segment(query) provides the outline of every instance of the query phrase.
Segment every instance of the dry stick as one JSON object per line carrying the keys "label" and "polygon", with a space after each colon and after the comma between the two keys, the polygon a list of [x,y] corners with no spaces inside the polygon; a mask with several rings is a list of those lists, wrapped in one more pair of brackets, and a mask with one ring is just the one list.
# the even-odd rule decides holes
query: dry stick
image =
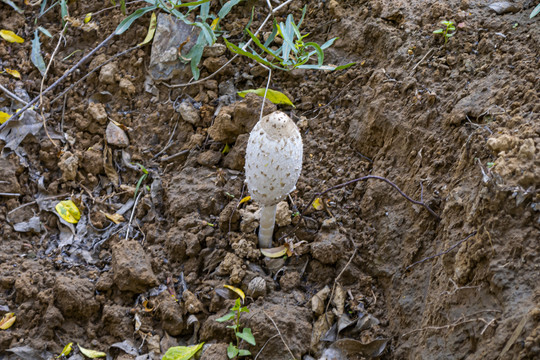
{"label": "dry stick", "polygon": [[327,316],[328,311],[330,303],[332,302],[332,300],[337,283],[347,267],[349,266],[357,252],[357,248],[355,248],[352,255],[351,256],[346,264],[338,275],[334,280],[334,282],[330,296],[327,304],[325,310],[325,320],[328,325],[329,323]]}
{"label": "dry stick", "polygon": [[128,239],[132,221],[135,213],[137,204],[141,195],[142,195],[143,191],[140,191],[137,197],[133,206],[133,209],[128,223],[128,227],[127,227],[125,240],[127,241]]}
{"label": "dry stick", "polygon": [[[181,84],[176,84],[172,85],[164,83],[161,83],[165,86],[171,88],[184,87],[193,85],[201,83],[207,80],[212,78],[216,75],[223,69],[228,66],[231,62],[239,56],[237,53],[231,59],[212,74],[202,79],[192,82]],[[273,9],[267,16],[263,22],[254,34],[256,37],[264,26],[272,16],[276,12],[294,0],[287,0],[287,1]],[[248,42],[241,49],[244,50],[251,44],[252,40],[251,37]]]}
{"label": "dry stick", "polygon": [[[320,193],[316,193],[305,207],[301,213],[301,220],[304,219],[304,215],[317,197],[320,197],[331,191],[339,189],[358,182],[367,180],[371,179],[375,179],[383,181],[390,185],[399,192],[400,196],[401,195],[409,201],[415,204],[420,205],[423,207],[431,214],[439,220],[440,218],[428,205],[421,201],[417,201],[413,199],[408,196],[395,184],[391,181],[383,177],[372,175],[369,175],[355,179],[349,181],[332,187]],[[288,236],[296,231],[300,225],[302,221],[299,221],[295,227],[290,231],[281,237],[280,240]]]}
{"label": "dry stick", "polygon": [[461,244],[470,238],[476,235],[478,231],[474,231],[474,232],[470,234],[465,238],[461,240],[446,250],[440,253],[427,257],[412,264],[406,267],[405,270],[406,271],[413,267],[413,266],[417,265],[434,258],[444,255],[448,253]]}
{"label": "dry stick", "polygon": [[[42,95],[46,94],[55,88],[84,63],[93,55],[100,49],[106,45],[116,34],[113,32],[95,48],[86,55],[76,64],[62,75],[62,76],[46,89],[42,92],[41,96]],[[21,116],[25,111],[37,102],[41,98],[38,96],[27,104],[19,111],[13,115],[5,122],[0,126],[0,130],[6,127],[9,122],[14,120]]]}
{"label": "dry stick", "polygon": [[60,94],[51,101],[51,104],[57,101],[58,100],[68,92],[70,91],[79,84],[96,71],[98,70],[105,65],[111,62],[117,58],[130,52],[142,46],[137,45],[133,47],[132,47],[117,54],[98,66],[97,66],[76,82],[66,89]]}
{"label": "dry stick", "polygon": [[56,143],[52,139],[47,129],[45,117],[43,111],[43,89],[46,78],[52,64],[55,56],[57,52],[64,37],[64,33],[69,23],[67,21],[59,34],[59,39],[57,44],[52,54],[46,69],[42,77],[40,87],[39,100],[40,114],[42,119],[43,127],[48,138],[52,144],[56,147],[58,147]]}
{"label": "dry stick", "polygon": [[7,94],[5,95],[7,95],[13,99],[25,105],[27,104],[27,102],[20,98],[15,94],[11,92],[6,88],[0,84],[0,90],[1,90]]}
{"label": "dry stick", "polygon": [[270,315],[263,310],[263,313],[270,319],[277,331],[283,343],[291,355],[294,360],[296,358],[285,341],[277,325]]}
{"label": "dry stick", "polygon": [[257,359],[264,349],[269,342],[273,339],[279,336],[279,334],[277,334],[273,336],[268,339],[259,351],[255,357],[254,360],[258,360]]}
{"label": "dry stick", "polygon": [[0,193],[0,196],[13,197],[18,197],[22,195],[19,193]]}
{"label": "dry stick", "polygon": [[416,69],[426,58],[428,56],[432,53],[434,49],[432,47],[421,59],[413,68],[411,72],[411,74],[415,74],[414,73]]}

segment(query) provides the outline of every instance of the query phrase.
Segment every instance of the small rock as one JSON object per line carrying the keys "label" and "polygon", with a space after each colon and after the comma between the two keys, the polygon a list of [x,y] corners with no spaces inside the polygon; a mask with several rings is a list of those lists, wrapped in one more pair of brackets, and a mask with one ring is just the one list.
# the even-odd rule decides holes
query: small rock
{"label": "small rock", "polygon": [[206,46],[203,51],[203,57],[219,57],[225,54],[226,50],[227,49],[225,45],[220,43],[215,43],[214,45],[210,46]]}
{"label": "small rock", "polygon": [[261,277],[255,277],[249,282],[248,287],[247,294],[253,298],[254,299],[255,299],[266,294],[266,281]]}
{"label": "small rock", "polygon": [[212,73],[216,72],[218,70],[227,63],[228,59],[224,56],[219,56],[221,57],[210,57],[204,60],[203,65],[205,67]]}
{"label": "small rock", "polygon": [[65,317],[83,319],[87,319],[99,311],[99,305],[94,297],[94,286],[90,280],[78,278],[70,278],[63,276],[59,276],[56,280],[54,287],[54,292],[55,304]]}
{"label": "small rock", "polygon": [[159,284],[158,280],[153,272],[150,261],[141,245],[136,241],[121,241],[113,246],[112,251],[112,265],[114,282],[121,291],[130,291],[136,293],[142,293],[150,288]]}
{"label": "small rock", "polygon": [[488,147],[493,151],[496,153],[499,153],[503,151],[507,151],[511,149],[516,145],[517,141],[517,139],[508,134],[504,134],[497,138],[489,138],[487,142]]}
{"label": "small rock", "polygon": [[221,159],[221,152],[217,151],[209,150],[202,153],[197,156],[197,163],[203,166],[212,167],[218,164]]}
{"label": "small rock", "polygon": [[208,344],[204,345],[201,360],[228,360],[229,358],[227,355],[227,351],[228,345],[225,343],[220,343],[216,344]]}
{"label": "small rock", "polygon": [[322,263],[328,265],[336,263],[343,251],[346,245],[347,240],[345,235],[341,234],[337,231],[330,232],[322,232],[317,235],[315,242],[311,243],[311,252],[313,257]]}
{"label": "small rock", "polygon": [[129,144],[129,139],[126,133],[118,126],[110,121],[106,129],[106,134],[107,144],[120,147],[127,147]]}
{"label": "small rock", "polygon": [[247,142],[249,138],[249,134],[242,134],[238,136],[234,145],[226,156],[224,157],[223,166],[227,168],[239,171],[243,171],[244,170]]}
{"label": "small rock", "polygon": [[183,310],[180,304],[174,301],[172,297],[164,292],[160,298],[159,315],[161,319],[163,328],[169,335],[173,336],[177,336],[181,334],[185,327],[185,324],[182,316]]}
{"label": "small rock", "polygon": [[185,307],[187,311],[191,314],[201,313],[204,309],[202,302],[191,292],[189,290],[185,290],[182,295],[182,297],[185,303]]}
{"label": "small rock", "polygon": [[515,13],[520,11],[520,9],[517,5],[510,2],[505,1],[503,2],[498,2],[488,5],[489,8],[499,15],[505,14],[510,12]]}
{"label": "small rock", "polygon": [[68,181],[75,180],[79,163],[79,160],[77,156],[68,151],[66,151],[61,157],[58,165],[62,173],[62,177],[63,181]]}
{"label": "small rock", "polygon": [[300,285],[300,274],[296,271],[288,271],[281,277],[279,282],[281,287],[284,291],[289,292],[294,289]]}
{"label": "small rock", "polygon": [[177,110],[180,114],[183,120],[193,125],[197,125],[200,121],[200,115],[198,110],[188,101],[183,101],[180,105]]}
{"label": "small rock", "polygon": [[276,222],[277,226],[281,227],[285,226],[290,225],[292,221],[291,216],[291,212],[288,205],[287,201],[281,201],[281,202],[277,204],[276,211]]}
{"label": "small rock", "polygon": [[259,208],[255,205],[248,205],[245,209],[241,209],[240,212],[241,219],[240,228],[241,232],[248,234],[254,232],[259,225],[259,219],[260,215]]}
{"label": "small rock", "polygon": [[107,113],[104,106],[102,104],[98,103],[90,103],[87,111],[90,116],[97,122],[102,125],[106,124],[107,118]]}
{"label": "small rock", "polygon": [[127,95],[130,96],[134,95],[136,93],[136,89],[133,83],[129,80],[125,78],[122,78],[120,81],[119,86],[121,91]]}
{"label": "small rock", "polygon": [[100,71],[99,79],[100,83],[109,84],[114,84],[115,82],[115,76],[118,72],[118,67],[116,63],[110,63],[103,66]]}
{"label": "small rock", "polygon": [[519,150],[518,157],[522,159],[533,159],[535,155],[535,145],[534,140],[529,138],[525,140],[523,144],[520,148]]}
{"label": "small rock", "polygon": [[218,90],[218,82],[215,80],[207,80],[205,83],[205,88],[209,90]]}

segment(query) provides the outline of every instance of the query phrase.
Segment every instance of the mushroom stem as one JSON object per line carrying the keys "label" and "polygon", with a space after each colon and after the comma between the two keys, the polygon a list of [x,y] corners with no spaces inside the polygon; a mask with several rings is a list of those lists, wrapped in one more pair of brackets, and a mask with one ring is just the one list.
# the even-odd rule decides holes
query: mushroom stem
{"label": "mushroom stem", "polygon": [[273,232],[274,230],[276,212],[277,204],[273,204],[275,205],[263,206],[261,210],[260,225],[258,237],[259,237],[259,248],[268,248],[272,247]]}

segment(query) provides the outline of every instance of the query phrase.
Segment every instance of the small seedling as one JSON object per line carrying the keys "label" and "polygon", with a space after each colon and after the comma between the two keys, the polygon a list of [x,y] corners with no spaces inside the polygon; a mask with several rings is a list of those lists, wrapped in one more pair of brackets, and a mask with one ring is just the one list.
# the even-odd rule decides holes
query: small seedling
{"label": "small seedling", "polygon": [[143,173],[139,179],[136,186],[134,194],[134,198],[136,198],[138,192],[140,187],[145,179],[148,177],[148,170],[142,165],[138,163],[135,165],[139,166],[139,167]]}
{"label": "small seedling", "polygon": [[236,357],[249,356],[251,355],[250,351],[245,349],[239,349],[240,341],[241,339],[252,345],[256,345],[255,339],[252,333],[250,328],[241,327],[240,322],[240,316],[242,312],[248,313],[249,309],[241,304],[240,298],[237,298],[234,306],[230,309],[229,313],[215,320],[218,322],[225,322],[233,319],[233,324],[226,327],[234,330],[236,341],[236,345],[231,342],[227,349],[227,354],[230,360]]}
{"label": "small seedling", "polygon": [[456,28],[453,22],[451,21],[441,21],[441,24],[445,26],[447,28],[436,29],[438,30],[433,31],[433,34],[442,34],[445,40],[445,46],[448,41],[448,39],[454,35],[456,30]]}

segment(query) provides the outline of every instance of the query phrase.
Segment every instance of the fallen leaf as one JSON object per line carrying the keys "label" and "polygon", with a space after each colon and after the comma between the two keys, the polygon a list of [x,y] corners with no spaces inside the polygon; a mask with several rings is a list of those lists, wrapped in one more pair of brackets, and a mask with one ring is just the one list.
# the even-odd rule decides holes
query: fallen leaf
{"label": "fallen leaf", "polygon": [[92,14],[91,12],[87,14],[86,15],[84,19],[84,22],[85,24],[89,22],[90,20],[91,22]]}
{"label": "fallen leaf", "polygon": [[218,23],[219,24],[220,19],[219,17],[215,17],[217,18],[213,20],[210,27],[211,27],[211,29],[215,31],[217,27]]}
{"label": "fallen leaf", "polygon": [[66,200],[58,203],[55,208],[59,215],[66,221],[70,223],[74,224],[78,222],[81,216],[80,211],[72,200]]}
{"label": "fallen leaf", "polygon": [[240,97],[245,97],[247,93],[253,93],[263,98],[266,91],[266,98],[275,104],[282,104],[289,105],[295,107],[291,100],[284,94],[278,91],[270,89],[266,90],[266,88],[261,88],[257,89],[252,89],[241,91],[237,93]]}
{"label": "fallen leaf", "polygon": [[0,321],[0,330],[5,330],[11,327],[12,326],[16,319],[16,317],[13,312],[11,312],[4,315],[4,316]]}
{"label": "fallen leaf", "polygon": [[32,48],[30,57],[32,62],[38,69],[42,75],[44,75],[46,70],[46,65],[41,53],[41,46],[39,38],[39,34],[38,29],[36,29],[34,34],[34,38],[32,41]]}
{"label": "fallen leaf", "polygon": [[20,75],[19,71],[11,69],[6,68],[5,71],[6,72],[14,77],[20,79],[21,77],[21,73]]}
{"label": "fallen leaf", "polygon": [[17,35],[13,32],[9,30],[0,30],[0,36],[5,40],[12,43],[14,42],[17,43],[23,43],[25,40],[21,37]]}
{"label": "fallen leaf", "polygon": [[157,20],[155,12],[153,12],[151,16],[150,22],[147,34],[145,38],[142,43],[138,44],[138,46],[141,46],[146,44],[150,42],[153,38],[156,31],[157,24]]}
{"label": "fallen leaf", "polygon": [[0,124],[2,124],[8,120],[11,116],[10,114],[0,111]]}
{"label": "fallen leaf", "polygon": [[65,356],[67,357],[71,352],[72,350],[73,342],[70,342],[65,346],[60,354],[55,358],[61,358],[59,357]]}
{"label": "fallen leaf", "polygon": [[321,198],[316,198],[313,202],[312,204],[315,209],[318,210],[323,210],[324,208],[324,204],[323,206]]}
{"label": "fallen leaf", "polygon": [[203,346],[204,342],[199,344],[191,346],[178,346],[169,348],[161,360],[188,360],[192,358]]}
{"label": "fallen leaf", "polygon": [[226,288],[234,292],[239,295],[242,300],[243,302],[245,298],[245,296],[244,292],[240,289],[230,285],[222,285]]}
{"label": "fallen leaf", "polygon": [[284,246],[278,246],[280,247],[268,248],[260,249],[261,253],[265,256],[271,258],[278,258],[284,256],[287,252],[287,248]]}
{"label": "fallen leaf", "polygon": [[92,358],[97,358],[106,357],[107,355],[106,353],[94,350],[89,349],[85,349],[78,344],[77,345],[81,353],[87,357]]}
{"label": "fallen leaf", "polygon": [[251,200],[251,196],[247,196],[243,198],[242,198],[240,202],[239,203],[240,206],[241,204],[247,202]]}
{"label": "fallen leaf", "polygon": [[145,300],[142,304],[145,312],[151,312],[155,309],[152,307],[147,306],[149,305],[149,301],[147,300]]}
{"label": "fallen leaf", "polygon": [[103,211],[101,211],[107,218],[116,224],[120,224],[120,223],[125,221],[125,218],[121,215],[117,213],[114,214],[110,214]]}

